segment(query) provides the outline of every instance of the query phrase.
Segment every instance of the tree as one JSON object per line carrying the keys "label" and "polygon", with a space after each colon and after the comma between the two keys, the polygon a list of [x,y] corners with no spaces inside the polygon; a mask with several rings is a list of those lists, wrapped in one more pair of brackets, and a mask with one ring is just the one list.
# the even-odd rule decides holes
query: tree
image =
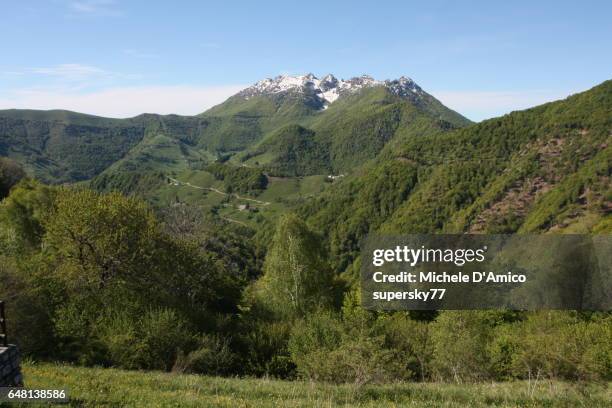
{"label": "tree", "polygon": [[86,287],[93,290],[100,290],[112,282],[136,280],[152,267],[154,254],[153,247],[157,240],[158,232],[157,224],[152,212],[144,203],[135,198],[127,198],[117,193],[101,195],[90,190],[64,191],[57,196],[53,216],[46,219],[45,227],[46,231],[45,243],[61,264],[63,272],[70,273],[66,280],[82,289]]}
{"label": "tree", "polygon": [[256,288],[257,298],[272,311],[280,315],[302,316],[320,306],[326,306],[330,304],[333,282],[333,276],[325,256],[321,238],[316,234],[308,229],[305,223],[298,219],[294,214],[285,215],[279,220],[274,238],[264,264],[264,275],[257,283]]}
{"label": "tree", "polygon": [[0,157],[0,199],[2,199],[9,195],[10,189],[26,176],[24,171],[19,164],[12,160],[4,157]]}
{"label": "tree", "polygon": [[4,244],[8,244],[20,250],[38,248],[45,232],[43,224],[52,212],[58,189],[46,186],[35,181],[26,179],[17,184],[12,190],[10,196],[5,199],[0,206],[0,232]]}

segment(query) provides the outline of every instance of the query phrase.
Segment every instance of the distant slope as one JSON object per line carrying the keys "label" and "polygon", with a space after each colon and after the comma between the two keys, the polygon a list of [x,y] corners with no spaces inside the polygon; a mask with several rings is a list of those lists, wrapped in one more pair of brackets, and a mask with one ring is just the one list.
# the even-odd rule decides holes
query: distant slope
{"label": "distant slope", "polygon": [[[130,180],[130,186],[135,179],[117,173],[174,173],[192,169],[200,169],[216,159],[223,159],[241,152],[233,161],[238,164],[245,162],[249,166],[259,166],[277,175],[307,175],[344,172],[375,157],[385,144],[402,134],[408,138],[469,124],[468,120],[448,109],[422,90],[412,80],[377,81],[367,76],[339,81],[329,75],[323,81],[308,75],[299,77],[284,77],[261,81],[201,115],[189,116],[144,114],[130,119],[110,119],[64,111],[44,111],[16,110],[0,111],[0,156],[8,156],[22,163],[32,175],[46,182],[59,183],[87,180],[99,175],[114,185],[120,180]],[[333,103],[323,98],[321,89],[326,89],[326,95]],[[300,125],[307,133],[300,133]]]}
{"label": "distant slope", "polygon": [[612,194],[612,81],[607,81],[593,89],[560,101],[517,112],[451,132],[407,139],[402,143],[384,151],[374,163],[342,181],[301,208],[301,213],[312,224],[328,236],[337,269],[342,272],[358,255],[360,238],[375,230],[390,233],[476,232],[500,233],[542,231],[611,232]]}
{"label": "distant slope", "polygon": [[270,132],[258,143],[236,156],[235,161],[263,167],[272,174],[286,176],[305,175],[327,173],[337,174],[346,172],[375,157],[385,145],[394,139],[416,137],[440,132],[464,126],[471,122],[445,107],[425,92],[417,101],[393,94],[389,89],[383,86],[375,86],[344,97],[316,115],[304,116],[300,120]]}
{"label": "distant slope", "polygon": [[47,182],[60,182],[84,180],[90,178],[121,158],[144,137],[144,129],[141,123],[135,121],[110,119],[65,111],[0,110],[0,156],[12,157],[22,163],[31,174]]}

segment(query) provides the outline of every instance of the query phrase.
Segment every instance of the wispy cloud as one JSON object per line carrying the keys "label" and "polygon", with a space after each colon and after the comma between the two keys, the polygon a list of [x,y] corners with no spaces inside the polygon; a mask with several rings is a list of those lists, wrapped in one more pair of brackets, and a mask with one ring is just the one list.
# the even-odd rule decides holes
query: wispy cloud
{"label": "wispy cloud", "polygon": [[81,64],[70,63],[66,64],[61,64],[53,66],[32,68],[25,71],[33,74],[44,75],[66,81],[81,81],[104,77],[108,78],[109,77],[116,76],[116,74],[98,67]]}
{"label": "wispy cloud", "polygon": [[12,77],[23,76],[25,73],[22,71],[0,71],[0,77]]}
{"label": "wispy cloud", "polygon": [[441,90],[430,92],[445,105],[450,108],[473,120],[478,121],[502,115],[517,110],[525,109],[545,103],[564,98],[578,90],[567,90],[563,91],[555,90],[535,90],[513,91],[447,91]]}
{"label": "wispy cloud", "polygon": [[119,16],[124,14],[115,0],[77,0],[72,2],[68,5],[72,11],[82,15],[103,16]]}
{"label": "wispy cloud", "polygon": [[155,58],[159,58],[159,55],[155,53],[140,50],[132,49],[125,49],[124,48],[123,53],[129,56],[137,58],[150,59]]}
{"label": "wispy cloud", "polygon": [[26,89],[5,93],[0,98],[0,109],[21,108],[26,109],[63,109],[104,116],[122,118],[135,116],[145,112],[165,114],[172,113],[186,115],[195,115],[221,102],[245,87],[244,85],[225,85],[223,86],[160,86],[120,87],[91,92],[70,91],[65,89]]}

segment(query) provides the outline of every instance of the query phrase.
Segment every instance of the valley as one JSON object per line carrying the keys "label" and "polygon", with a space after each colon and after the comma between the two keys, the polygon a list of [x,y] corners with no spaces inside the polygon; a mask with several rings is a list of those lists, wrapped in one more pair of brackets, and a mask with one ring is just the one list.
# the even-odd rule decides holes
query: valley
{"label": "valley", "polygon": [[[523,234],[572,233],[601,235],[612,233],[612,80],[566,98],[474,124],[448,109],[408,78],[380,81],[364,76],[343,81],[306,75],[263,80],[198,116],[144,114],[121,121],[62,111],[0,111],[0,224],[0,297],[10,299],[17,323],[13,334],[26,354],[45,360],[81,365],[233,376],[299,378],[318,383],[477,382],[532,381],[534,372],[550,380],[609,382],[610,313],[589,311],[453,310],[382,312],[361,307],[361,245],[367,234]],[[56,373],[46,365],[25,367],[42,381]],[[425,292],[399,294],[423,299]]]}

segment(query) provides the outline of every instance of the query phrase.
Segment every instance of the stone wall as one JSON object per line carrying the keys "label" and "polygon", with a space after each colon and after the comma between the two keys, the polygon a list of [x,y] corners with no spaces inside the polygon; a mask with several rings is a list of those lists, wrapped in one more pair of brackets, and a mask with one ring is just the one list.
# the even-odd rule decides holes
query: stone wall
{"label": "stone wall", "polygon": [[20,370],[20,358],[17,346],[9,344],[8,347],[0,346],[0,386],[22,386],[23,384],[22,376]]}

